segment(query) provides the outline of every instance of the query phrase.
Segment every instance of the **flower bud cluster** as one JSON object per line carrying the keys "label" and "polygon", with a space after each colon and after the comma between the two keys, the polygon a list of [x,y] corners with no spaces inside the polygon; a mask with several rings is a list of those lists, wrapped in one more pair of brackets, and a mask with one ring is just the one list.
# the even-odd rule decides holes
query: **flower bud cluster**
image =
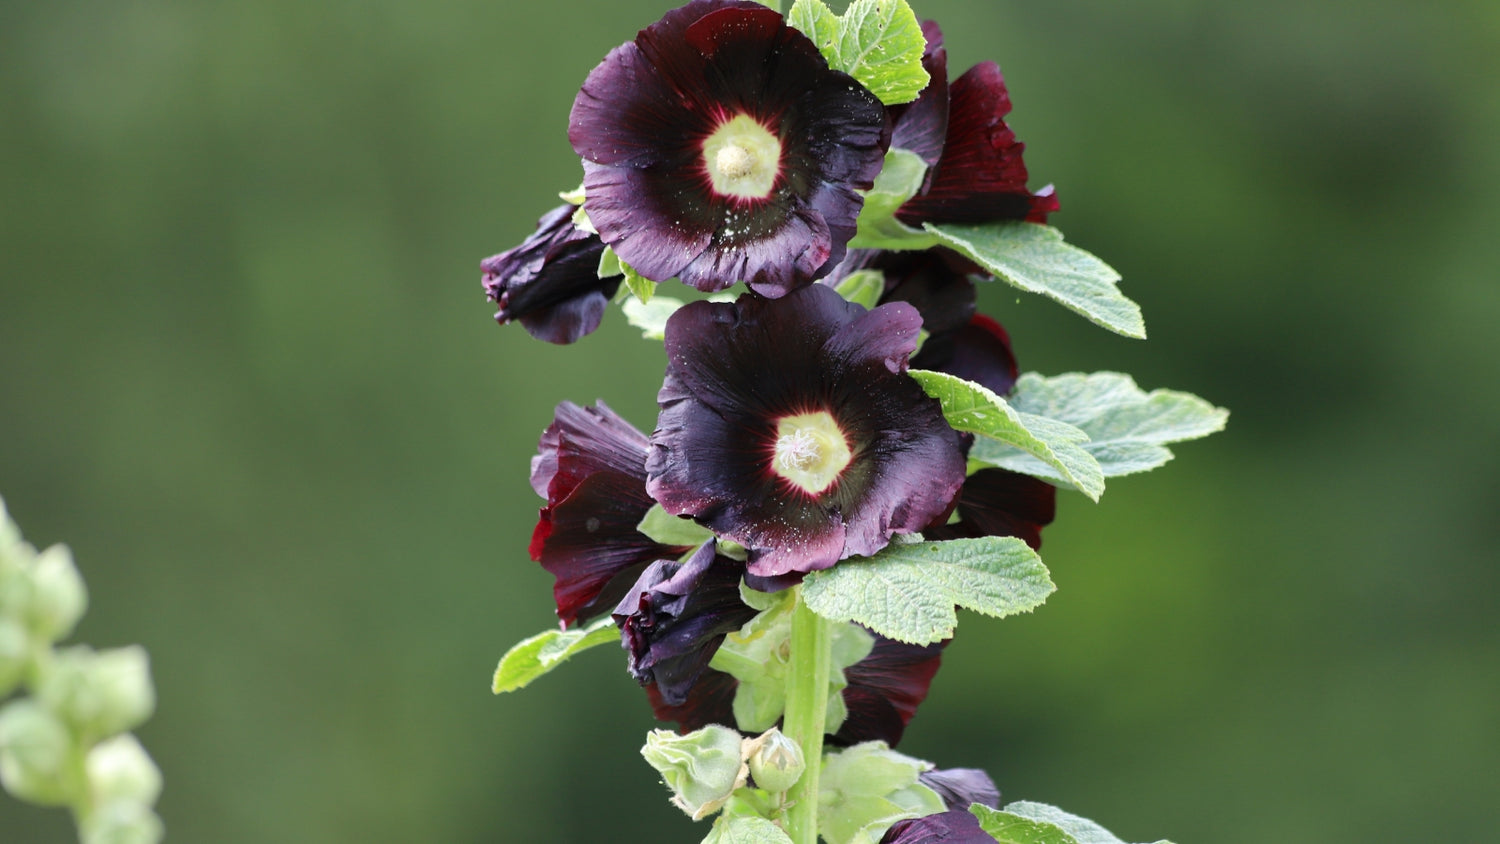
{"label": "flower bud cluster", "polygon": [[156,705],[146,652],[138,646],[98,651],[82,644],[59,649],[55,645],[71,633],[87,607],[86,589],[68,548],[58,545],[39,552],[23,540],[0,500],[0,702],[19,689],[30,693],[0,705],[0,785],[14,797],[45,806],[69,807],[78,821],[81,842],[151,844],[162,839],[163,827],[153,808],[163,786],[160,771],[130,731],[145,721]]}

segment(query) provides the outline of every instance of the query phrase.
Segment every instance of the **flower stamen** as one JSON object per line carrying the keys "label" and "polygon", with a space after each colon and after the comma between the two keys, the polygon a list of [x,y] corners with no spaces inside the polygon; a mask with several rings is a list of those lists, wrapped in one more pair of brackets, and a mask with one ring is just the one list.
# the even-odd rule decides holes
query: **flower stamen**
{"label": "flower stamen", "polygon": [[809,494],[818,494],[829,488],[853,459],[848,443],[839,427],[830,414],[822,411],[785,417],[779,420],[772,464],[773,472]]}

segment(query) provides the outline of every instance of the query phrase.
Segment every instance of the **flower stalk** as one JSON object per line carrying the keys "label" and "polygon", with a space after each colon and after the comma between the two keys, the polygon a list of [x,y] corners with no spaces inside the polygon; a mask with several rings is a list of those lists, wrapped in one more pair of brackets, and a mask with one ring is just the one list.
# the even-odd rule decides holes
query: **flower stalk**
{"label": "flower stalk", "polygon": [[795,844],[816,844],[818,837],[818,795],[832,658],[833,623],[815,613],[803,602],[799,585],[792,623],[785,718],[785,734],[800,746],[807,761],[807,769],[789,793],[790,806],[786,818],[786,831]]}

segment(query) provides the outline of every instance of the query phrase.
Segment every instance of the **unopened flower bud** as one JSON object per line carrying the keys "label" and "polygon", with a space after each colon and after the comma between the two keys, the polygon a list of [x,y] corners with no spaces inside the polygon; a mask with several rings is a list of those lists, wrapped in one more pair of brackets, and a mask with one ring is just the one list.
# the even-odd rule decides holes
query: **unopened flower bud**
{"label": "unopened flower bud", "polygon": [[30,646],[28,633],[20,623],[8,617],[0,616],[0,699],[6,697],[20,683],[29,660],[29,650]]}
{"label": "unopened flower bud", "polygon": [[31,570],[32,592],[27,620],[35,634],[46,642],[55,642],[67,637],[86,610],[87,595],[83,580],[74,563],[70,550],[65,545],[54,545],[38,555],[35,567]]}
{"label": "unopened flower bud", "polygon": [[119,800],[98,806],[81,825],[81,844],[157,844],[164,837],[164,829],[161,821],[148,805],[128,800]]}
{"label": "unopened flower bud", "polygon": [[26,699],[13,702],[0,712],[0,784],[18,798],[42,805],[56,806],[69,804],[83,787],[75,744],[65,725],[42,705],[33,700]]}
{"label": "unopened flower bud", "polygon": [[750,773],[757,787],[772,792],[784,792],[791,788],[800,778],[806,767],[803,751],[799,745],[773,727],[759,737],[746,741],[745,748]]}
{"label": "unopened flower bud", "polygon": [[737,731],[718,725],[712,725],[682,736],[669,730],[652,730],[641,752],[646,761],[660,772],[665,782],[674,794],[672,802],[695,820],[700,820],[719,810],[736,790],[745,784],[748,771],[741,757],[741,737]]}
{"label": "unopened flower bud", "polygon": [[144,722],[151,714],[155,701],[149,670],[147,654],[143,648],[135,646],[96,652],[84,645],[59,651],[43,673],[37,691],[38,698],[70,724],[85,744],[130,730]]}
{"label": "unopened flower bud", "polygon": [[162,774],[134,735],[127,733],[102,742],[89,751],[85,763],[89,786],[95,805],[102,805],[117,801],[133,802],[149,807],[155,803],[162,789]]}

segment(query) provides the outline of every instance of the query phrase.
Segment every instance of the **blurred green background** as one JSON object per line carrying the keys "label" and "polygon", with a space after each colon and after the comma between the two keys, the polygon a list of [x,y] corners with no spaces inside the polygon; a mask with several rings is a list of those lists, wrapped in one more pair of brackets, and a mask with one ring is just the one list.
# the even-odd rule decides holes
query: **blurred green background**
{"label": "blurred green background", "polygon": [[[689,842],[704,834],[673,808],[636,751],[653,721],[614,649],[597,649],[521,694],[492,698],[489,673],[511,642],[551,625],[550,579],[525,553],[537,505],[526,465],[555,402],[603,399],[648,431],[664,359],[613,314],[601,333],[563,349],[491,323],[477,261],[518,242],[580,173],[564,132],[575,89],[603,54],[665,11],[647,0],[580,3],[114,0],[5,1],[0,16],[0,493],[33,543],[71,543],[93,595],[78,641],[149,647],[161,704],[140,736],[167,774],[161,810],[175,842]],[[1008,797],[1042,800],[1096,818],[1132,842],[1170,836],[1183,844],[1494,840],[1500,701],[1497,546],[1500,541],[1500,97],[1500,3],[1361,0],[975,2],[916,0],[917,12],[943,22],[955,71],[992,57],[1005,69],[1035,186],[1055,182],[1064,206],[1054,223],[1120,269],[1152,332],[1149,343],[1113,337],[1047,301],[994,286],[982,303],[1009,326],[1027,370],[1128,370],[1144,386],[1189,389],[1233,410],[1230,427],[1155,474],[1115,481],[1099,506],[1068,493],[1043,551],[1061,591],[1036,614],[1002,622],[969,615],[901,749],[948,766],[985,766]],[[71,842],[67,816],[0,798],[0,841]]]}

